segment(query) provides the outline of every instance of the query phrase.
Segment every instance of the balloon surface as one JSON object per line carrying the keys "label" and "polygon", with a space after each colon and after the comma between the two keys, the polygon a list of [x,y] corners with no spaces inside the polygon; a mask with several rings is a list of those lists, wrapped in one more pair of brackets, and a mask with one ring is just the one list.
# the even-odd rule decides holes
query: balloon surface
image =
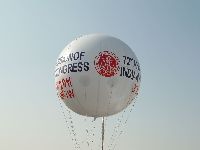
{"label": "balloon surface", "polygon": [[66,46],[59,56],[56,63],[55,72],[55,84],[57,92],[58,97],[63,100],[66,105],[72,110],[77,113],[81,115],[89,116],[94,117],[99,117],[112,115],[117,113],[121,111],[127,107],[134,99],[137,96],[140,84],[141,78],[140,66],[135,54],[125,43],[118,39],[113,37],[102,34],[89,34],[76,39]]}

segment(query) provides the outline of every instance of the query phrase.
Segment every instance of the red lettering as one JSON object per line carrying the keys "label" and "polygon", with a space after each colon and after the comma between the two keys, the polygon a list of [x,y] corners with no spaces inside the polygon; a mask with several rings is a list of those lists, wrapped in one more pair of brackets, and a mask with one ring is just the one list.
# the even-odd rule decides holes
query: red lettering
{"label": "red lettering", "polygon": [[70,98],[74,98],[75,97],[73,89],[69,90],[66,92],[66,95]]}
{"label": "red lettering", "polygon": [[71,78],[69,77],[70,78],[62,79],[62,83],[64,87],[68,87],[66,86],[71,87],[72,86],[71,82]]}
{"label": "red lettering", "polygon": [[137,95],[138,95],[139,87],[137,84],[134,84],[132,88],[132,92]]}
{"label": "red lettering", "polygon": [[72,82],[70,77],[66,78],[60,80],[56,82],[56,86],[57,94],[60,98],[64,100],[71,99],[75,97],[74,90],[72,88]]}

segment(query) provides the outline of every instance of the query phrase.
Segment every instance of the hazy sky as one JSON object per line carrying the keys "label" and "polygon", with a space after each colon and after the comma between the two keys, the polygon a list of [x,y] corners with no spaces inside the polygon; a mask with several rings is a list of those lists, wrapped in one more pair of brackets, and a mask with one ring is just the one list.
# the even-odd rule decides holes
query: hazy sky
{"label": "hazy sky", "polygon": [[101,0],[73,0],[69,1],[65,0],[28,0],[0,0],[0,67],[1,71],[0,82],[0,150],[73,150],[73,145],[70,136],[66,131],[59,104],[54,87],[54,66],[59,53],[68,43],[78,36],[85,34],[100,32],[108,34],[119,38],[129,45],[135,52],[140,62],[142,73],[142,82],[138,100],[132,113],[124,133],[115,150],[196,150],[200,149],[200,52],[200,1],[196,0]]}

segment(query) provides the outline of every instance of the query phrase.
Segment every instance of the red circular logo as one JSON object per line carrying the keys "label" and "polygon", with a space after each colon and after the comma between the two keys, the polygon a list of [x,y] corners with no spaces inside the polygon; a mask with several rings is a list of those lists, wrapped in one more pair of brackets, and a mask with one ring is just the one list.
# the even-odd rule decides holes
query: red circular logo
{"label": "red circular logo", "polygon": [[106,51],[102,51],[104,52],[100,52],[98,56],[96,56],[94,62],[95,68],[99,74],[105,77],[109,77],[113,76],[117,74],[119,70],[119,62],[120,62],[117,56],[112,52]]}

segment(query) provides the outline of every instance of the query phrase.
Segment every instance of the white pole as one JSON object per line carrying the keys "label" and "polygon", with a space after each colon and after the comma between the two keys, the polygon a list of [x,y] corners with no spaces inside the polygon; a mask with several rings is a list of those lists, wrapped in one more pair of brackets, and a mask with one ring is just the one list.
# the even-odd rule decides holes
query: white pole
{"label": "white pole", "polygon": [[103,148],[104,144],[104,130],[105,132],[104,125],[104,116],[102,119],[102,150],[105,148]]}

